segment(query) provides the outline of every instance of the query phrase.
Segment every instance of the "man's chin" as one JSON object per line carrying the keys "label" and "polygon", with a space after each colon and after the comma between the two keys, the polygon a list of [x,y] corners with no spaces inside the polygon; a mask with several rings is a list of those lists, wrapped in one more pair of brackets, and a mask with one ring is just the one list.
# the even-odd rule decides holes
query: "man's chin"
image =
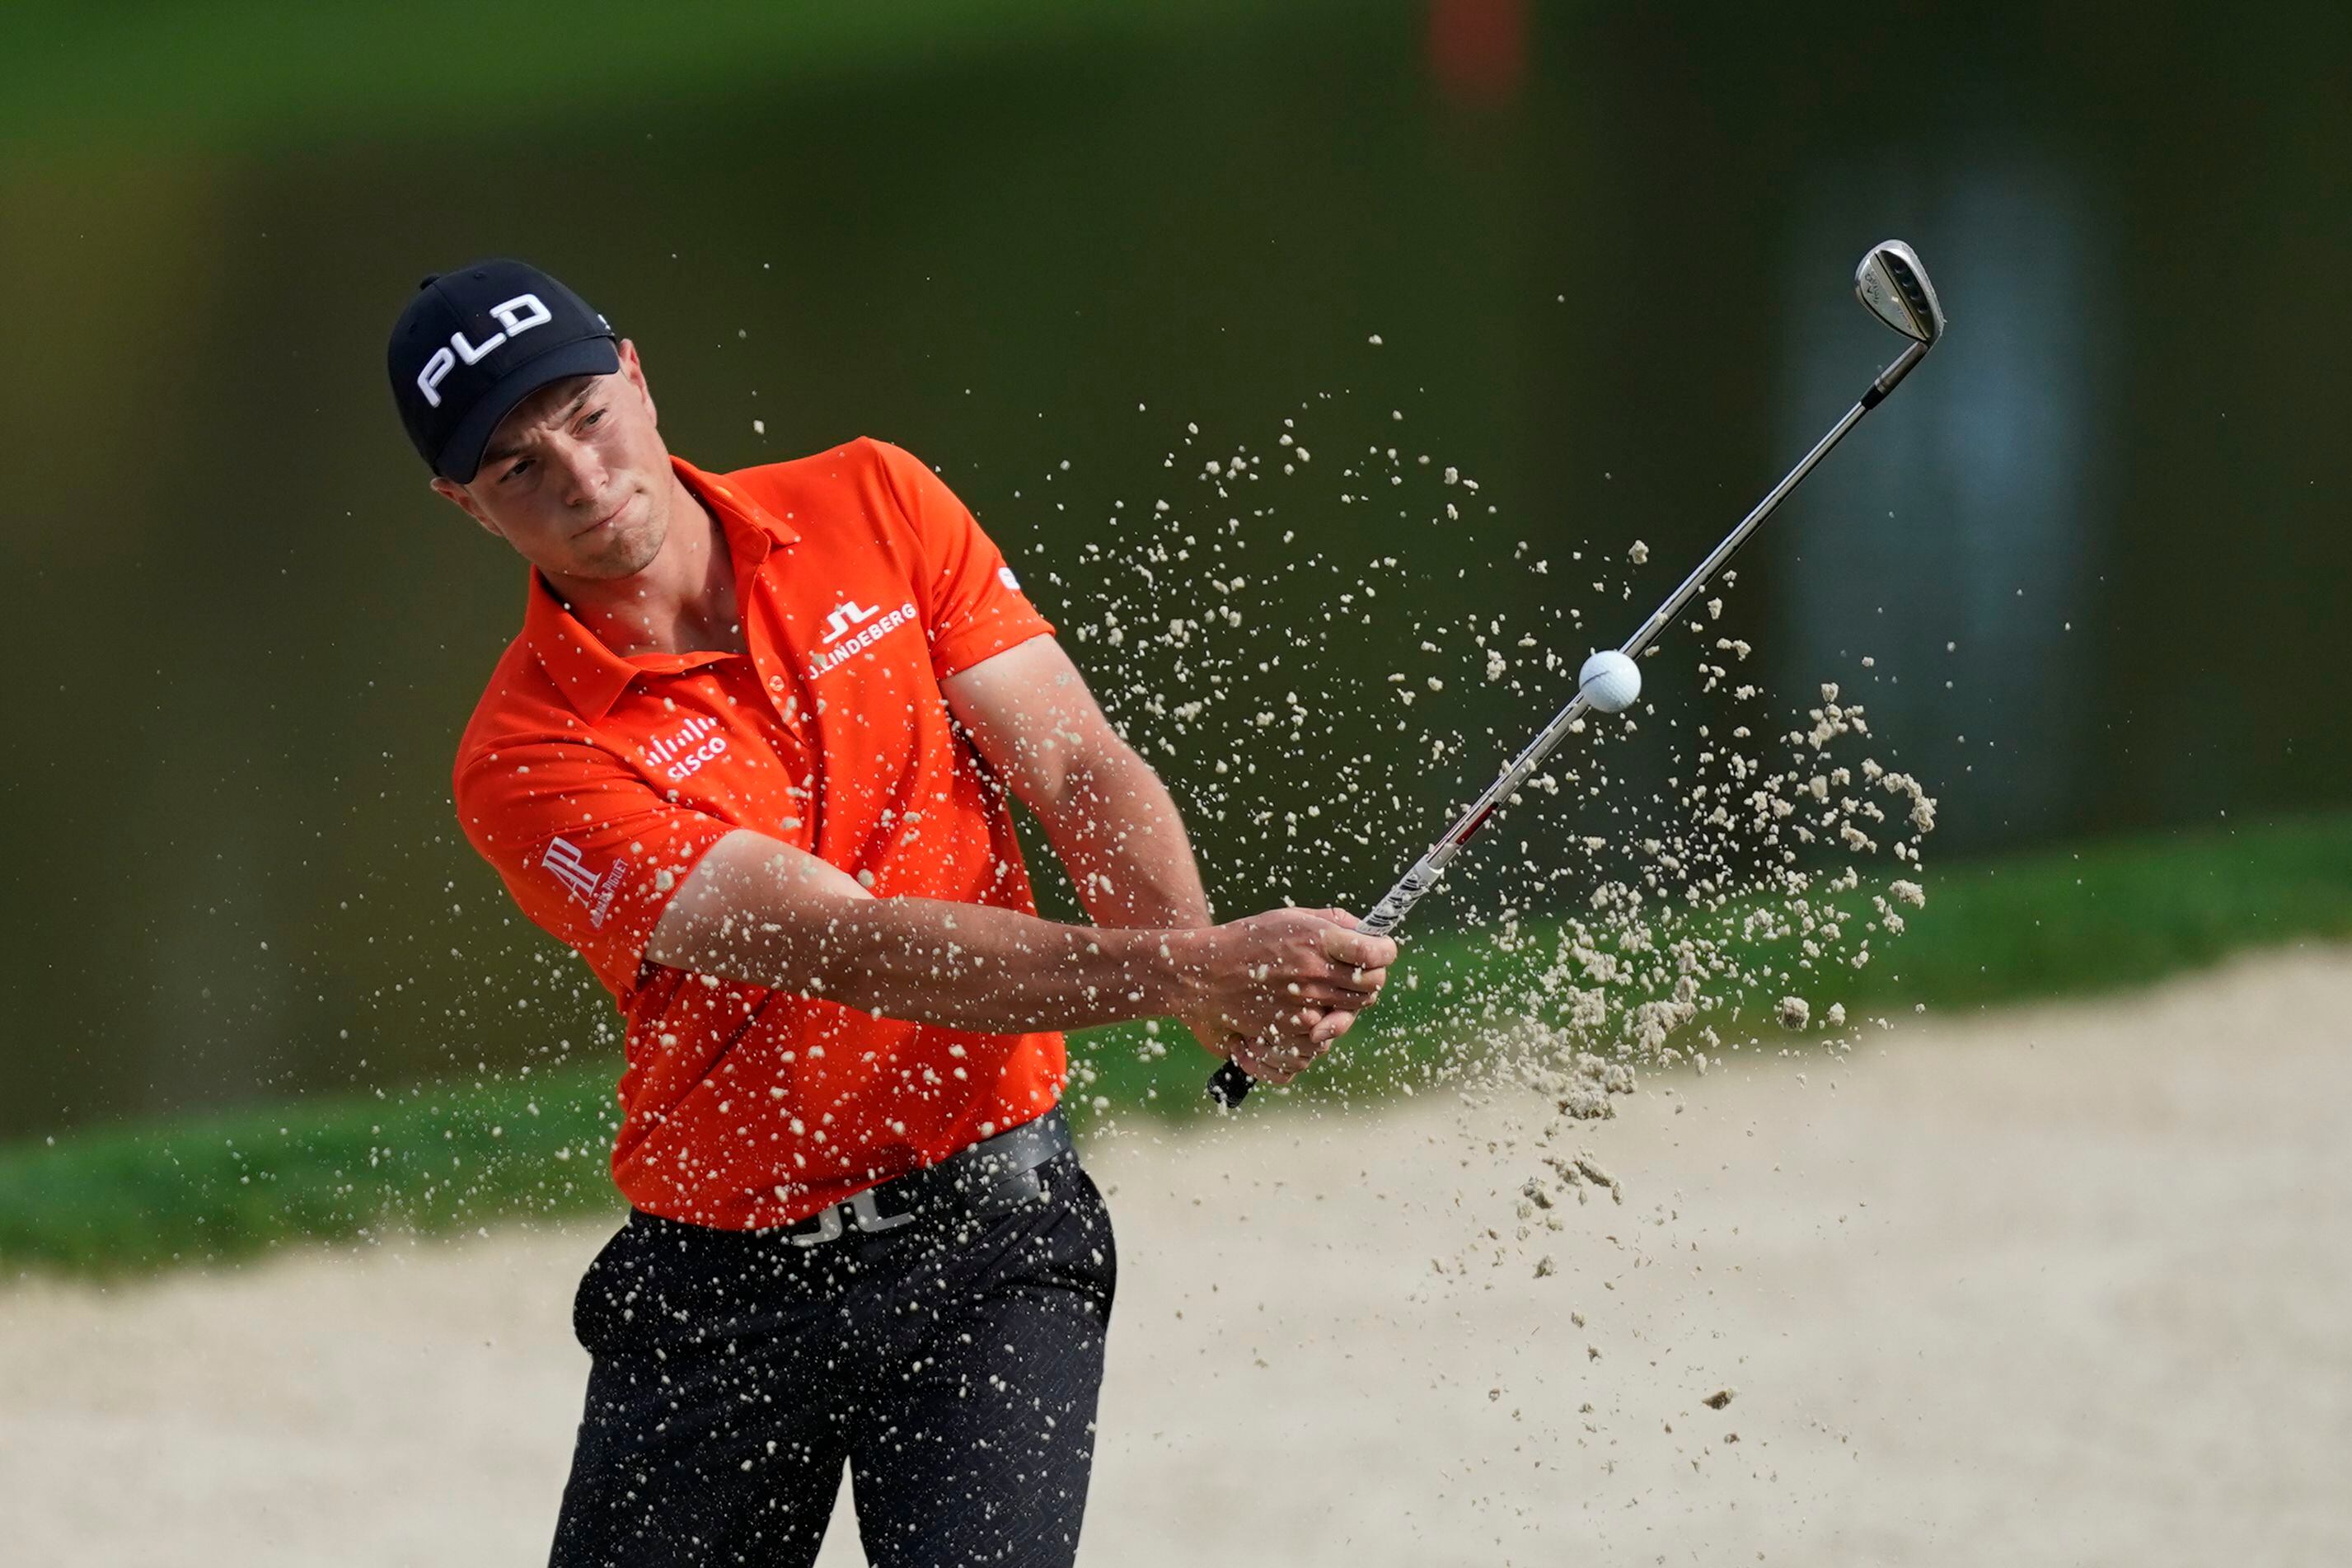
{"label": "man's chin", "polygon": [[583,547],[566,574],[588,580],[611,580],[635,576],[650,567],[660,553],[663,531],[651,521],[622,521],[597,530],[597,536],[578,542]]}

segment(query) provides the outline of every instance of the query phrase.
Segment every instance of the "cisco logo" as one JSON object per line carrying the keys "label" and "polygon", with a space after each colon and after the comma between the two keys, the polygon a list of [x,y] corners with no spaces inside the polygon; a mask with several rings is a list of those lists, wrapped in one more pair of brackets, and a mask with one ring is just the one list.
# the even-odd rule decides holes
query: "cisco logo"
{"label": "cisco logo", "polygon": [[728,750],[727,737],[715,733],[720,728],[718,719],[708,716],[697,716],[688,719],[676,734],[656,739],[646,750],[646,759],[674,781],[686,779]]}

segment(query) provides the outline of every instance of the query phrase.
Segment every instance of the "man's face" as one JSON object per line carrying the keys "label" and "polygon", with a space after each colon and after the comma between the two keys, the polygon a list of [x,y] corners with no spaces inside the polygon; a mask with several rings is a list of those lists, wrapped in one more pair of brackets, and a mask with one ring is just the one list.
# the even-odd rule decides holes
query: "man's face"
{"label": "man's face", "polygon": [[645,570],[657,557],[667,536],[675,482],[666,446],[658,434],[656,410],[632,343],[621,342],[621,371],[606,376],[571,378],[541,389],[511,411],[494,431],[476,476],[467,486],[436,476],[431,486],[550,576],[598,580],[625,579]]}

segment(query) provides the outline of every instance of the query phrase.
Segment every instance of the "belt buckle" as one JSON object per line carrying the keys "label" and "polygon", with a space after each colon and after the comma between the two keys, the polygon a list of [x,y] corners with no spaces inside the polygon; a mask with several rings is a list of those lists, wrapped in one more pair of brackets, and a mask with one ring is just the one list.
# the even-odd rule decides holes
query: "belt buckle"
{"label": "belt buckle", "polygon": [[[911,1212],[887,1217],[879,1211],[872,1187],[859,1192],[848,1199],[824,1208],[810,1218],[817,1222],[818,1228],[813,1233],[795,1233],[789,1236],[793,1246],[804,1248],[821,1245],[839,1239],[851,1225],[861,1233],[878,1233],[913,1223],[915,1217]],[[844,1213],[849,1217],[845,1226]]]}

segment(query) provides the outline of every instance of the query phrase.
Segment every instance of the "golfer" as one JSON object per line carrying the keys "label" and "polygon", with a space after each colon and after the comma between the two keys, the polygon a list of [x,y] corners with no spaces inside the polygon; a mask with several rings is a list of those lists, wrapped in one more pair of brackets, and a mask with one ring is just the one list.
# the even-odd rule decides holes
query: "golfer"
{"label": "golfer", "polygon": [[[561,281],[520,262],[497,259],[427,279],[392,331],[388,372],[403,421],[439,493],[530,563],[525,613],[460,742],[453,788],[464,831],[529,918],[582,955],[626,1019],[612,1173],[633,1212],[583,1278],[573,1320],[593,1367],[551,1557],[556,1564],[809,1563],[847,1464],[866,1555],[878,1565],[1068,1563],[1079,1535],[1117,1262],[1108,1218],[1055,1106],[1066,1078],[1063,1030],[1164,1015],[1263,1081],[1287,1082],[1330,1045],[1379,992],[1395,948],[1337,911],[1283,910],[1213,925],[1184,828],[1167,789],[1115,733],[998,550],[941,480],[906,452],[866,439],[776,465],[709,474],[668,454],[637,351]],[[1097,925],[1071,927],[1037,917],[1006,796],[1035,813]]]}

